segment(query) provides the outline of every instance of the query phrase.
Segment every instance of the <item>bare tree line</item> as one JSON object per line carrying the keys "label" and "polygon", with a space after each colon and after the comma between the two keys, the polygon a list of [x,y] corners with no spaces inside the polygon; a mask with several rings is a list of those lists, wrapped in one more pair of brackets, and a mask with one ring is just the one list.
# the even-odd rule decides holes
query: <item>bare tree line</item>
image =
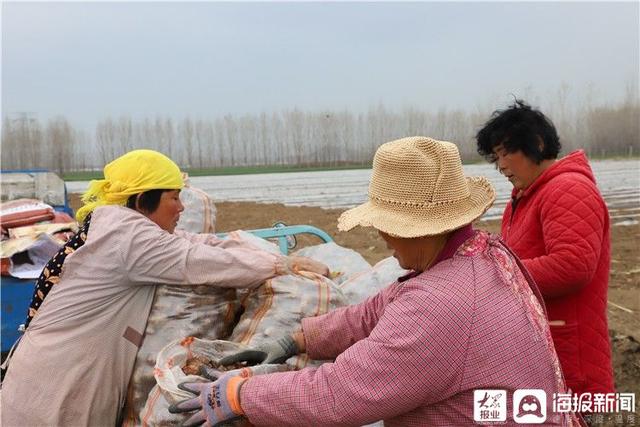
{"label": "bare tree line", "polygon": [[[177,121],[169,117],[146,118],[137,122],[126,116],[101,120],[96,127],[94,135],[75,129],[65,117],[58,117],[43,124],[26,114],[3,118],[1,160],[3,169],[47,168],[61,173],[84,170],[99,170],[108,162],[131,149],[151,147],[172,157],[183,168],[207,168],[237,166],[282,165],[311,165],[334,166],[346,164],[366,164],[370,162],[377,147],[386,141],[410,135],[425,135],[454,142],[458,145],[464,161],[479,160],[475,146],[474,135],[491,114],[492,107],[477,108],[474,112],[442,109],[434,112],[411,108],[395,111],[378,104],[362,114],[345,111],[304,111],[297,109],[241,116],[228,115],[210,119],[194,119],[187,117]],[[556,123],[565,152],[582,147],[592,156],[627,156],[640,154],[640,105],[635,87],[628,88],[626,99],[616,105],[592,106],[590,101],[581,109],[570,109],[567,104],[568,86],[563,85],[551,103],[542,109]]]}

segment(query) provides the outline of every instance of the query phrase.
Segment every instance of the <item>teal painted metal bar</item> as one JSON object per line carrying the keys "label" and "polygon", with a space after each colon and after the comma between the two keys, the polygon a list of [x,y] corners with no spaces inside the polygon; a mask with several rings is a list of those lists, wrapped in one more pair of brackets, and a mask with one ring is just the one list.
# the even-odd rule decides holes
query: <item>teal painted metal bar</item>
{"label": "teal painted metal bar", "polygon": [[[311,234],[317,236],[325,242],[332,242],[333,240],[327,233],[317,227],[306,225],[298,225],[288,226],[284,225],[277,225],[271,228],[248,230],[248,231],[257,236],[266,239],[270,239],[277,238],[279,247],[282,253],[286,255],[288,254],[289,250],[295,248],[295,235],[300,234]],[[228,233],[218,233],[218,237],[225,237]]]}

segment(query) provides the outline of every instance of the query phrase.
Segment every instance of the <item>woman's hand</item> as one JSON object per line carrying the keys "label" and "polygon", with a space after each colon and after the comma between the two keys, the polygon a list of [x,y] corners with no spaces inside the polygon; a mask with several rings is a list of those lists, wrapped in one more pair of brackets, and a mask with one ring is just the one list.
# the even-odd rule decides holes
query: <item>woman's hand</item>
{"label": "woman's hand", "polygon": [[179,383],[178,387],[195,395],[193,398],[183,400],[168,407],[169,413],[195,412],[182,426],[193,427],[203,425],[216,426],[242,418],[244,413],[240,404],[240,389],[247,379],[233,373],[226,373],[215,381],[202,383],[194,382]]}
{"label": "woman's hand", "polygon": [[324,264],[307,257],[295,256],[288,256],[287,259],[287,267],[291,272],[296,273],[300,271],[306,271],[311,272],[322,275],[322,276],[329,277],[330,272],[328,267]]}
{"label": "woman's hand", "polygon": [[249,365],[262,364],[279,364],[283,363],[290,357],[300,353],[300,349],[293,335],[286,335],[270,341],[266,341],[257,347],[238,351],[219,360],[219,364],[225,366],[245,362]]}

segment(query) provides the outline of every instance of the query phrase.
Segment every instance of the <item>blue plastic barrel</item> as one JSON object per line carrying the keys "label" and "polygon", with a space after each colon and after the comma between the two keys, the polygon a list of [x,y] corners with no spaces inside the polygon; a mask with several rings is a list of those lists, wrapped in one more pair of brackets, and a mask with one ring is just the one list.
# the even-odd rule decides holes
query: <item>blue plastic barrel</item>
{"label": "blue plastic barrel", "polygon": [[1,284],[0,289],[1,315],[2,313],[1,326],[1,338],[0,345],[2,353],[8,351],[21,334],[18,329],[20,325],[24,323],[26,319],[28,307],[34,292],[35,279],[20,279],[9,276],[3,276],[0,278]]}

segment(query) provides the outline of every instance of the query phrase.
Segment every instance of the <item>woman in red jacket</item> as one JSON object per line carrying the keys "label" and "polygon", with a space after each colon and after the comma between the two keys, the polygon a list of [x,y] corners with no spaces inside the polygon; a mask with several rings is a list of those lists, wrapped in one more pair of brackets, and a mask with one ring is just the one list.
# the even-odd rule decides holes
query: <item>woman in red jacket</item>
{"label": "woman in red jacket", "polygon": [[519,99],[506,110],[497,110],[477,135],[478,152],[497,166],[499,170],[513,185],[512,196],[504,211],[502,221],[502,238],[522,260],[539,287],[546,303],[552,335],[567,383],[574,393],[605,393],[614,392],[611,352],[607,322],[607,296],[610,261],[609,215],[584,152],[578,149],[561,159],[557,159],[561,146],[555,127],[546,116]]}

